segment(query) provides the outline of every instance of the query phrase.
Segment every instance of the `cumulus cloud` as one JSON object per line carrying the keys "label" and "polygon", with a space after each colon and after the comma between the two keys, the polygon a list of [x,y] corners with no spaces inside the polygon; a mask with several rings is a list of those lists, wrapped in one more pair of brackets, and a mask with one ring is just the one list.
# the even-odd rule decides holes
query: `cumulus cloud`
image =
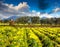
{"label": "cumulus cloud", "polygon": [[14,4],[10,4],[2,3],[1,1],[0,12],[0,19],[7,18],[11,16],[40,16],[40,12],[37,12],[34,10],[33,9],[31,13],[29,9],[30,8],[28,4],[27,3],[27,2],[20,3],[16,6],[12,5]]}
{"label": "cumulus cloud", "polygon": [[[29,8],[30,8],[28,4],[27,3],[27,2],[20,3],[16,6],[15,6],[12,4],[7,4],[0,1],[0,19],[8,18],[12,16],[35,16],[44,17],[51,18],[52,16],[52,15],[45,13],[46,14],[41,14],[41,13],[34,10],[30,11]],[[60,8],[56,8],[56,9],[52,11],[56,12],[60,11]]]}
{"label": "cumulus cloud", "polygon": [[60,12],[60,8],[56,8],[54,9],[50,12],[49,13],[49,14],[54,13]]}
{"label": "cumulus cloud", "polygon": [[32,10],[31,15],[32,16],[39,16],[39,18],[41,13],[34,10]]}
{"label": "cumulus cloud", "polygon": [[15,6],[12,4],[7,4],[0,2],[0,17],[1,15],[4,19],[4,15],[5,17],[8,16],[6,17],[17,15],[23,15],[28,12],[29,12],[29,5],[25,2],[21,3],[16,6]]}
{"label": "cumulus cloud", "polygon": [[46,13],[44,14],[43,14],[39,17],[43,18],[44,17],[48,18],[50,18],[54,17],[50,14]]}
{"label": "cumulus cloud", "polygon": [[1,0],[0,3],[0,11],[1,11],[8,8],[8,7],[3,4]]}
{"label": "cumulus cloud", "polygon": [[8,5],[10,4],[5,4],[10,10],[11,8],[11,12],[12,10],[24,12],[25,11],[29,11],[28,7],[29,9],[29,4],[28,6],[27,2],[22,2],[24,3],[20,3],[16,6],[15,6],[12,4]]}
{"label": "cumulus cloud", "polygon": [[56,8],[52,11],[54,12],[55,12],[55,13],[60,11],[60,8]]}
{"label": "cumulus cloud", "polygon": [[41,18],[45,17],[46,18],[51,18],[55,17],[51,14],[46,13],[42,14],[39,12],[34,11],[36,10],[32,10],[31,14],[28,14],[33,17],[33,16],[37,16]]}

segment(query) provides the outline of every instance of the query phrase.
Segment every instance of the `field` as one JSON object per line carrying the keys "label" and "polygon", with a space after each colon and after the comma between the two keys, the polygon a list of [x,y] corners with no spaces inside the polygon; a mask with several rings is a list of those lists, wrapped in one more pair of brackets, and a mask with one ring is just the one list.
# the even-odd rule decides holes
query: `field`
{"label": "field", "polygon": [[[39,24],[27,24],[29,23],[25,24],[22,24],[18,23],[20,24],[15,23],[12,25],[19,27],[17,26],[22,27],[60,27],[60,24],[55,24],[57,25],[53,24],[52,25],[50,24],[41,24],[43,25]],[[11,24],[7,23],[0,23],[0,26],[9,26]]]}
{"label": "field", "polygon": [[21,27],[23,28],[19,27],[7,26],[0,26],[0,47],[60,47],[60,28],[58,27],[51,28],[49,27],[45,28],[47,27],[37,27],[39,28],[35,27],[36,28],[32,27]]}

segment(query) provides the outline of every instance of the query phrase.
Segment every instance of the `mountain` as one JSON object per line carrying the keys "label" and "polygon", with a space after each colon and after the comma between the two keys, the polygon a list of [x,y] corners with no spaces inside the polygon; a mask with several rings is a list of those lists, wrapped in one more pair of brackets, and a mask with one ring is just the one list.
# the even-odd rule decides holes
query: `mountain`
{"label": "mountain", "polygon": [[11,19],[15,20],[19,17],[17,16],[12,16],[8,18],[7,19],[7,20],[11,20]]}
{"label": "mountain", "polygon": [[41,19],[47,19],[47,17],[41,17]]}

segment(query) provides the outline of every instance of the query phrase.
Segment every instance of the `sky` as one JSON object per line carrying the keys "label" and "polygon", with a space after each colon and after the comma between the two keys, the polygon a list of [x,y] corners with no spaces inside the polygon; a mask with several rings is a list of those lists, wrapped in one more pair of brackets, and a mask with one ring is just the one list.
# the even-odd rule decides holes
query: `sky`
{"label": "sky", "polygon": [[0,19],[7,18],[13,16],[33,16],[46,17],[50,18],[53,17],[60,17],[60,0],[0,0]]}

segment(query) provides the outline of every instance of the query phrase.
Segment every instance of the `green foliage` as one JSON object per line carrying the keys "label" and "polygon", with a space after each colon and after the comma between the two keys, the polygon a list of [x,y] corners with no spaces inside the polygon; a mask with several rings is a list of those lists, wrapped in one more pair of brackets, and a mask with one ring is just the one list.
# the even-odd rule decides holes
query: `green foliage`
{"label": "green foliage", "polygon": [[[58,36],[59,33],[60,34],[60,30],[59,32],[60,28],[22,28],[18,27],[16,28],[11,26],[7,26],[3,27],[5,26],[0,26],[0,47],[60,47],[60,39],[59,34]],[[57,33],[56,35],[56,31],[58,33],[58,34]],[[52,39],[51,40],[51,38],[52,38]]]}

